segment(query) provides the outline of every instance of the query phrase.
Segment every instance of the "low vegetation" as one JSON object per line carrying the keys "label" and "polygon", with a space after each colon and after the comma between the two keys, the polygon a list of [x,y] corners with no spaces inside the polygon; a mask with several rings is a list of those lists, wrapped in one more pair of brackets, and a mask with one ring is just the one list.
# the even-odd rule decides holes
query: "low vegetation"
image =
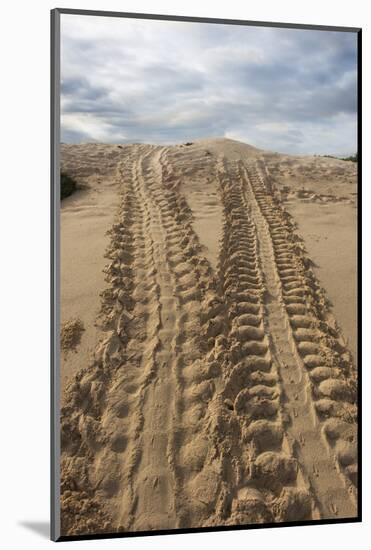
{"label": "low vegetation", "polygon": [[356,153],[357,154],[340,159],[342,160],[356,162],[358,161],[358,154]]}
{"label": "low vegetation", "polygon": [[356,154],[346,157],[338,157],[331,155],[323,155],[323,157],[330,158],[347,161],[356,162],[358,161],[358,153],[354,153]]}
{"label": "low vegetation", "polygon": [[69,196],[76,191],[77,187],[77,183],[76,182],[72,177],[65,173],[61,172],[60,186],[61,200]]}

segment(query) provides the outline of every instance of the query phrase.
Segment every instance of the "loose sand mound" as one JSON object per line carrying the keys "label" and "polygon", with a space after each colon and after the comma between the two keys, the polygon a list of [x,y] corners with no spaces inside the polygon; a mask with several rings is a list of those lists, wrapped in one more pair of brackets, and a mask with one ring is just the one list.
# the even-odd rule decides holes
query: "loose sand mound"
{"label": "loose sand mound", "polygon": [[75,350],[80,343],[82,334],[84,330],[84,325],[80,319],[73,319],[62,324],[61,331],[60,345],[62,351],[67,352],[71,350]]}
{"label": "loose sand mound", "polygon": [[[296,232],[301,223],[299,207],[306,206],[308,178],[315,191],[308,204],[327,209],[330,202],[334,233],[347,207],[349,233],[355,232],[354,185],[355,168],[348,163],[328,159],[287,157],[268,153],[238,142],[221,139],[167,147],[145,145],[109,146],[94,144],[62,147],[62,168],[89,188],[66,201],[62,208],[62,318],[69,319],[78,312],[85,325],[88,344],[80,345],[72,363],[62,362],[62,374],[68,382],[63,397],[61,436],[61,514],[63,534],[152,530],[348,517],[356,516],[356,372],[350,351],[319,282],[334,267],[325,261],[317,268],[308,257],[305,246],[316,252],[315,239],[303,241]],[[328,289],[335,306],[340,286],[349,283],[335,278]],[[354,255],[348,254],[347,269],[355,281]],[[348,316],[354,315],[354,302],[350,296]]]}

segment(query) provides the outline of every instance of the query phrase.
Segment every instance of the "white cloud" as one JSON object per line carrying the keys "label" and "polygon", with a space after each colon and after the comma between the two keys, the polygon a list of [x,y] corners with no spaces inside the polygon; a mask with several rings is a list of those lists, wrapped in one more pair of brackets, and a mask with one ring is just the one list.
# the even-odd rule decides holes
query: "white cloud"
{"label": "white cloud", "polygon": [[356,35],[348,33],[284,29],[71,15],[62,15],[62,141],[134,141],[169,143],[205,137],[228,136],[248,142],[256,146],[274,150],[305,153],[348,153],[356,150]]}

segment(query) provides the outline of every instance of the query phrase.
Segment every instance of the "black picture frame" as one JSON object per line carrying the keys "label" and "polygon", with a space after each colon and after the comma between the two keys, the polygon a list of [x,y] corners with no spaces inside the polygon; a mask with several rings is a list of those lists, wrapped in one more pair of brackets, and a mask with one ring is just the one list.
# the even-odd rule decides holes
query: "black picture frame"
{"label": "black picture frame", "polygon": [[[51,146],[50,150],[51,166],[51,224],[50,242],[51,266],[51,290],[50,294],[51,312],[51,406],[50,411],[51,419],[50,428],[51,478],[50,482],[51,494],[50,522],[51,526],[51,539],[58,542],[67,541],[164,535],[169,534],[178,534],[258,529],[350,523],[362,522],[362,287],[362,168],[362,29],[358,27],[331,26],[312,24],[278,23],[266,21],[257,21],[136,13],[58,8],[51,10],[51,88],[50,103],[51,107],[50,124]],[[63,14],[106,17],[205,23],[260,27],[271,27],[293,29],[348,32],[357,34],[357,137],[358,153],[357,244],[357,320],[358,324],[357,335],[358,357],[358,463],[359,471],[357,516],[353,518],[325,519],[276,523],[207,527],[184,529],[149,531],[121,532],[64,536],[60,534],[59,486],[60,482],[59,466],[60,444],[60,402],[59,395],[60,389],[59,378],[60,326],[59,319],[60,307],[59,298],[60,284],[59,271],[60,235],[59,231],[60,211],[60,20]]]}

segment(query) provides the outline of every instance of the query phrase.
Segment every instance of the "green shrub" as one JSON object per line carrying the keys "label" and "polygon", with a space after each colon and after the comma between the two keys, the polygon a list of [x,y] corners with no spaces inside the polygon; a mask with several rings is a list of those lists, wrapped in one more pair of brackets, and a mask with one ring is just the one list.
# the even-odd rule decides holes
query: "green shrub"
{"label": "green shrub", "polygon": [[356,153],[357,154],[348,157],[342,158],[342,160],[354,162],[357,162],[358,160],[358,154]]}
{"label": "green shrub", "polygon": [[354,155],[346,157],[338,157],[331,155],[322,155],[323,157],[330,158],[347,161],[356,162],[358,161],[358,153],[355,153]]}
{"label": "green shrub", "polygon": [[63,199],[71,195],[77,188],[77,186],[76,181],[67,174],[62,172],[61,175],[60,181],[60,185],[61,199]]}

